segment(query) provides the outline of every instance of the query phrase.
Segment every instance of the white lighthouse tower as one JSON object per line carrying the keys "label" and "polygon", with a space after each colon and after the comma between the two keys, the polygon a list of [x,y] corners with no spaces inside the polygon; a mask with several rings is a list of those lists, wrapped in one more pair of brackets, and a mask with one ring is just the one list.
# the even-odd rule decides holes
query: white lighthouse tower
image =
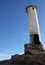
{"label": "white lighthouse tower", "polygon": [[33,42],[37,44],[40,42],[38,41],[41,41],[40,33],[38,20],[37,13],[37,7],[33,5],[30,5],[26,7],[26,11],[28,14],[28,19],[29,31],[30,38],[31,40],[30,39],[31,43]]}

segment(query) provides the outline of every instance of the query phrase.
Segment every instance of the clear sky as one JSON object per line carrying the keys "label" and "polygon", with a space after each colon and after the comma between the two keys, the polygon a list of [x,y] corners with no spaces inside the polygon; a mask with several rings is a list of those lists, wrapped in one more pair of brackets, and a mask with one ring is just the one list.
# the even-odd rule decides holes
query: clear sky
{"label": "clear sky", "polygon": [[11,55],[17,54],[21,54],[24,53],[24,45],[25,43],[29,43],[30,42],[29,39],[28,23],[28,17],[25,10],[26,6],[31,5],[36,5],[38,7],[38,11],[37,12],[39,21],[41,36],[42,42],[44,49],[45,47],[45,0],[0,0],[0,60],[11,58]]}

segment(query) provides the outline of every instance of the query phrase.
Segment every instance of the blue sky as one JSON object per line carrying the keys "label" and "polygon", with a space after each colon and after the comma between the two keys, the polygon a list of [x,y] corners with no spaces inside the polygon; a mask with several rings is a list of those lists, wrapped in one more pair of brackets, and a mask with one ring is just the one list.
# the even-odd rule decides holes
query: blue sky
{"label": "blue sky", "polygon": [[25,10],[26,6],[31,5],[36,5],[38,7],[38,11],[37,12],[39,21],[41,36],[42,42],[44,49],[45,47],[45,39],[44,41],[45,37],[45,0],[0,0],[0,60],[4,60],[12,57],[10,56],[16,54],[20,54],[24,53],[24,45],[25,43],[29,43],[30,42],[29,39],[28,23],[28,17]]}

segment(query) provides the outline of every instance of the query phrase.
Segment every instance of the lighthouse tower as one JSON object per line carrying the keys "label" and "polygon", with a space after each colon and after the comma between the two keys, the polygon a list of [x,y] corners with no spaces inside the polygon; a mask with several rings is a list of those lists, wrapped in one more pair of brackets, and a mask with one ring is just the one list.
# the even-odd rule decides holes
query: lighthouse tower
{"label": "lighthouse tower", "polygon": [[36,44],[41,44],[39,43],[41,40],[39,27],[39,24],[37,14],[37,7],[33,5],[30,5],[26,7],[26,11],[28,14],[28,20],[29,32],[30,40],[31,44],[33,42]]}
{"label": "lighthouse tower", "polygon": [[26,7],[26,12],[28,15],[28,21],[29,31],[30,43],[31,44],[25,44],[24,49],[24,51],[27,55],[27,53],[30,54],[30,51],[34,50],[38,51],[36,50],[41,50],[42,52],[43,48],[41,42],[40,30],[39,25],[37,14],[37,7],[33,5],[30,5]]}

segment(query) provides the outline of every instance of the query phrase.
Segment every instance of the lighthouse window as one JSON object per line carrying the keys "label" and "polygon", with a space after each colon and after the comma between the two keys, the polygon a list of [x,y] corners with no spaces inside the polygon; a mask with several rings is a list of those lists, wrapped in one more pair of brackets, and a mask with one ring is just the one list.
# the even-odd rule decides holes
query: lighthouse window
{"label": "lighthouse window", "polygon": [[32,9],[34,10],[34,6]]}

